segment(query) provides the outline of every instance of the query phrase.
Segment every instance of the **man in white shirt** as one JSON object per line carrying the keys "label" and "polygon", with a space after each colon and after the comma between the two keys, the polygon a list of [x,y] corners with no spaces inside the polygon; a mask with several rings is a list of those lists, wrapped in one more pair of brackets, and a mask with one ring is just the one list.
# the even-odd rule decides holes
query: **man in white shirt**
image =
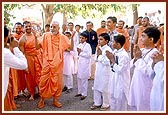
{"label": "man in white shirt", "polygon": [[5,26],[4,28],[4,93],[3,98],[5,98],[5,94],[6,96],[9,80],[9,69],[12,68],[22,70],[26,70],[28,66],[27,63],[27,61],[25,57],[22,52],[21,52],[17,46],[18,46],[18,42],[15,40],[11,41],[10,43],[10,47],[13,47],[14,54],[9,50],[7,42],[8,40],[9,35],[9,31]]}

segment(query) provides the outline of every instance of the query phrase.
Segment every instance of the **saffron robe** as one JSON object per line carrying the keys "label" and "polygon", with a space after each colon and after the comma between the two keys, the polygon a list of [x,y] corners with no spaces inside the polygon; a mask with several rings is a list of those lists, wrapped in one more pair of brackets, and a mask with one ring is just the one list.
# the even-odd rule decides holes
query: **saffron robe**
{"label": "saffron robe", "polygon": [[64,56],[64,54],[63,54],[66,49],[70,47],[70,42],[68,38],[64,35],[59,34],[55,35],[51,34],[53,33],[47,32],[49,33],[44,34],[43,38],[41,42],[42,49],[43,55],[43,59],[41,75],[39,85],[39,92],[41,97],[44,98],[50,98],[51,96],[55,96],[53,97],[58,99],[62,92],[63,76],[62,77],[63,72]]}
{"label": "saffron robe", "polygon": [[26,73],[26,86],[28,90],[31,95],[34,95],[35,91],[35,87],[38,85],[41,74],[41,65],[42,63],[41,54],[40,50],[37,50],[35,46],[35,39],[33,35],[31,36],[29,36],[29,38],[25,44],[24,49],[24,53],[26,57],[28,64],[28,73]]}

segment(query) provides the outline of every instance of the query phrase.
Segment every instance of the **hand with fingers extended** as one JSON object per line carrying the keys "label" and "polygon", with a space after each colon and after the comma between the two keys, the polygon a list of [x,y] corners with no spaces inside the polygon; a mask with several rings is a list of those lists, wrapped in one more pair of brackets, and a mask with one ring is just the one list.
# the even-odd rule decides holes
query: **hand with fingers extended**
{"label": "hand with fingers extended", "polygon": [[115,62],[115,58],[113,54],[111,52],[107,51],[106,50],[106,55],[108,59],[109,59],[112,64],[116,63]]}
{"label": "hand with fingers extended", "polygon": [[80,48],[77,48],[78,56],[80,54],[81,50]]}
{"label": "hand with fingers extended", "polygon": [[102,52],[100,48],[98,46],[97,53],[97,57],[100,55],[102,55]]}
{"label": "hand with fingers extended", "polygon": [[134,46],[133,51],[133,55],[136,60],[140,58],[141,58],[142,54],[142,52],[137,44],[135,45]]}
{"label": "hand with fingers extended", "polygon": [[155,52],[151,55],[152,60],[153,58],[153,63],[155,63],[155,64],[159,62],[160,61],[164,61],[164,57],[163,54],[157,51]]}

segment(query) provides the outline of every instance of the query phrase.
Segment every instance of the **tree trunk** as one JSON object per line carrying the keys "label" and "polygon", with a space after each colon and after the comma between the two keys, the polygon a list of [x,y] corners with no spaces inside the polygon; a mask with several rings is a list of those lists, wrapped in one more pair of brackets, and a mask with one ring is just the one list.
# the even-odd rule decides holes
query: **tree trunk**
{"label": "tree trunk", "polygon": [[67,17],[65,11],[63,13],[63,24],[67,24]]}
{"label": "tree trunk", "polygon": [[137,22],[136,21],[138,17],[138,15],[137,4],[133,4],[132,6],[133,14],[133,24],[135,25]]}
{"label": "tree trunk", "polygon": [[50,24],[52,20],[54,15],[53,11],[54,9],[54,5],[52,4],[47,4],[46,7],[42,4],[41,5],[44,11],[45,19],[45,24],[43,25]]}

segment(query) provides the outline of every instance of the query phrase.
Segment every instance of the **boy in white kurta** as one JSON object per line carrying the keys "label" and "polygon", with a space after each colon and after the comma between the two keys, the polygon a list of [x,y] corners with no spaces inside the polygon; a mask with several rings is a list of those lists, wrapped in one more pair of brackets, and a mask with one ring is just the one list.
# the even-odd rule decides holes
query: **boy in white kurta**
{"label": "boy in white kurta", "polygon": [[139,49],[138,45],[135,45],[133,51],[134,58],[131,60],[130,65],[131,69],[133,66],[134,70],[134,71],[130,87],[128,104],[130,105],[130,110],[143,111],[149,111],[150,109],[150,95],[152,86],[152,82],[151,78],[154,77],[154,71],[153,71],[151,66],[153,61],[151,57],[151,56],[153,53],[153,52],[157,51],[157,50],[154,45],[158,40],[160,37],[160,32],[157,28],[153,27],[149,27],[143,31],[142,34],[141,40],[143,45],[144,45],[144,48],[140,49]]}
{"label": "boy in white kurta", "polygon": [[107,57],[110,59],[112,66],[113,75],[112,73],[113,81],[113,87],[112,87],[114,92],[111,93],[111,99],[110,106],[110,110],[122,111],[126,111],[127,110],[128,94],[130,83],[130,59],[128,54],[123,47],[123,46],[125,43],[125,37],[123,35],[117,34],[119,35],[115,35],[113,40],[112,43],[112,47],[116,50],[114,50],[113,54],[109,52],[106,52]]}
{"label": "boy in white kurta", "polygon": [[78,63],[78,71],[77,76],[78,80],[77,78],[78,86],[78,94],[74,96],[76,97],[80,96],[80,99],[83,100],[87,97],[88,82],[89,74],[90,76],[90,71],[91,67],[90,69],[91,59],[91,54],[92,50],[91,49],[90,44],[86,43],[87,38],[87,34],[83,33],[81,33],[80,36],[80,43],[77,48],[79,58]]}
{"label": "boy in white kurta", "polygon": [[110,93],[109,86],[111,74],[111,70],[110,61],[107,57],[106,55],[106,51],[112,52],[111,48],[107,45],[110,40],[110,36],[106,33],[103,33],[99,35],[99,45],[100,45],[97,50],[95,60],[97,61],[96,66],[95,76],[94,81],[94,88],[93,86],[94,94],[94,103],[91,107],[91,109],[95,109],[101,106],[100,110],[107,110],[109,108],[110,104]]}
{"label": "boy in white kurta", "polygon": [[[73,87],[73,75],[72,75],[74,71],[74,56],[73,58],[74,51],[70,51],[70,49],[68,49],[64,51],[64,64],[63,69],[64,83],[64,88],[67,87],[67,90],[64,89],[65,93],[70,93],[72,91]],[[71,40],[71,34],[72,33],[68,32],[63,33]]]}
{"label": "boy in white kurta", "polygon": [[153,68],[155,72],[155,76],[153,80],[153,84],[150,97],[150,110],[153,111],[163,111],[164,109],[164,57],[161,53],[157,52],[155,52],[152,54],[153,64]]}

